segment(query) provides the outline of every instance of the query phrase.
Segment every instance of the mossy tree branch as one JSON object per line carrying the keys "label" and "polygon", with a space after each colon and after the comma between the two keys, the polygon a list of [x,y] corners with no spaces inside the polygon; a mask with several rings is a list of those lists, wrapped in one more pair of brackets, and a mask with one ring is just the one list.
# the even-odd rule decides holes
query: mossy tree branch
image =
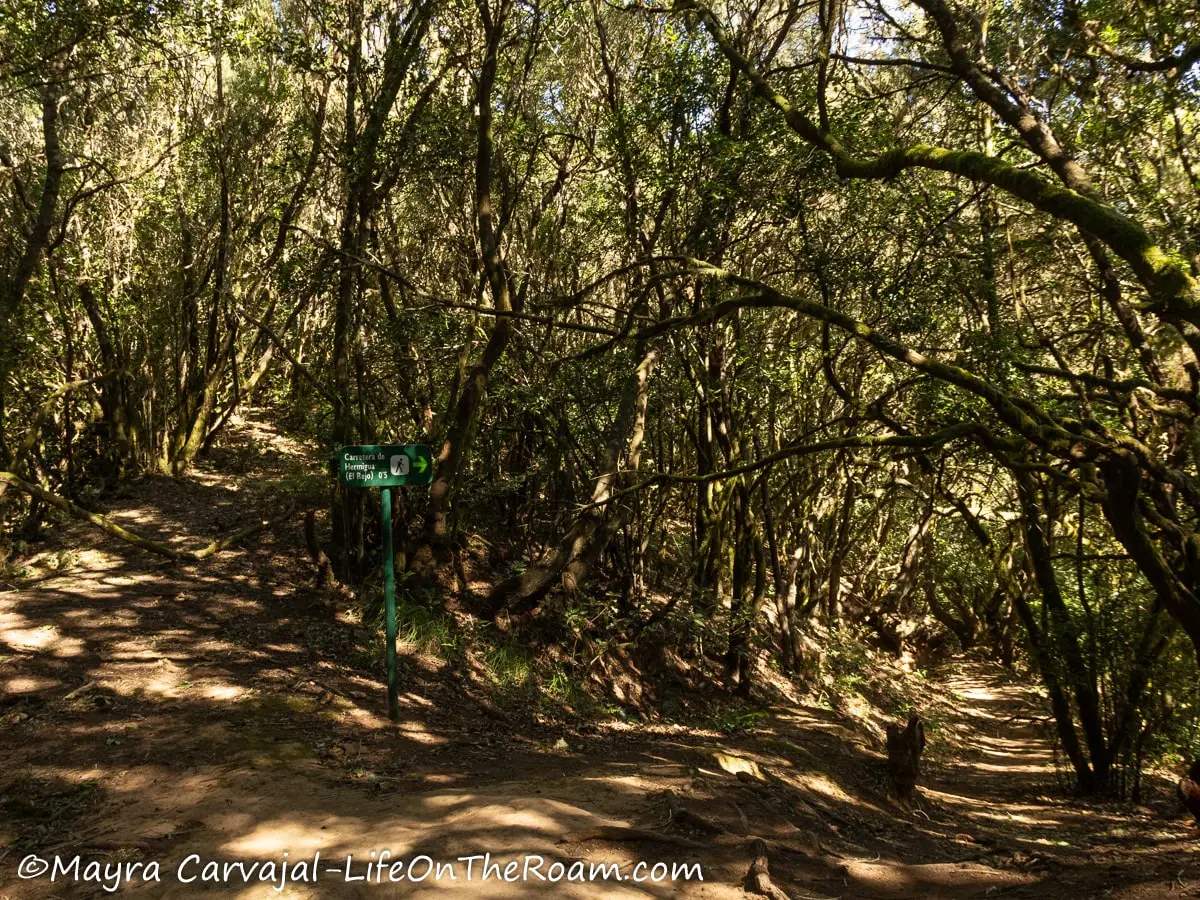
{"label": "mossy tree branch", "polygon": [[780,111],[790,128],[811,145],[828,154],[841,178],[892,179],[911,168],[941,171],[997,187],[1057,219],[1074,224],[1080,231],[1101,241],[1130,266],[1152,300],[1149,308],[1163,319],[1177,325],[1185,322],[1200,328],[1200,288],[1182,260],[1157,244],[1141,224],[1095,197],[1049,181],[1042,176],[980,152],[955,150],[924,144],[898,147],[876,156],[856,156],[776,90],[737,47],[710,9],[691,0],[677,0],[673,10],[695,14],[733,67],[743,71],[757,93]]}

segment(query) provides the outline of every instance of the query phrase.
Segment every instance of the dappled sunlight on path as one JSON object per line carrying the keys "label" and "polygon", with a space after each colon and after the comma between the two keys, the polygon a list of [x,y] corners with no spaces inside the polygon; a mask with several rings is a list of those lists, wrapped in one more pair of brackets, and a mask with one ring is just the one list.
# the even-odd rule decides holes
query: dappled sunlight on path
{"label": "dappled sunlight on path", "polygon": [[[797,898],[1115,897],[1136,900],[1200,888],[1193,830],[1163,809],[1080,803],[1063,796],[1043,729],[1044,705],[1032,689],[982,662],[958,662],[929,683],[930,750],[913,809],[900,807],[887,796],[878,730],[809,702],[776,709],[758,728],[731,735],[696,728],[608,721],[573,726],[499,715],[470,679],[433,656],[404,652],[400,722],[387,720],[378,634],[311,588],[298,520],[201,564],[169,564],[72,523],[42,553],[47,571],[0,598],[0,898],[49,897],[48,883],[13,879],[15,861],[32,852],[79,853],[98,860],[161,860],[164,882],[130,889],[139,896],[280,897],[271,886],[179,884],[172,868],[189,855],[228,862],[312,856],[366,862],[373,851],[451,861],[470,855],[621,864],[626,875],[638,860],[699,863],[705,881],[545,883],[447,880],[400,884],[293,884],[283,897],[409,897],[456,890],[464,896],[741,898],[755,837],[769,848],[772,877]],[[145,479],[114,503],[113,517],[185,545],[260,514],[284,484],[320,495],[320,458],[250,418],[230,432],[238,442],[187,480]],[[48,561],[70,557],[61,573]]]}

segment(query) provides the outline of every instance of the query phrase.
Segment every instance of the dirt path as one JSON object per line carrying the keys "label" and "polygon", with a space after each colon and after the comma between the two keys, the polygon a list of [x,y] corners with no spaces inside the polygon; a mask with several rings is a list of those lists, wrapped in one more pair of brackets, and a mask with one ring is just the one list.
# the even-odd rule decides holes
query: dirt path
{"label": "dirt path", "polygon": [[[416,651],[405,656],[402,722],[387,721],[377,636],[311,592],[297,520],[199,566],[170,565],[74,525],[61,529],[36,559],[35,580],[0,586],[0,898],[108,896],[103,883],[17,878],[17,865],[30,854],[105,863],[159,862],[158,881],[134,871],[119,891],[163,897],[406,897],[456,890],[468,895],[743,897],[754,837],[764,840],[774,883],[795,898],[1119,897],[1200,896],[1196,835],[1163,797],[1140,809],[1082,805],[1064,800],[1037,724],[1041,706],[1034,692],[980,662],[955,666],[929,687],[930,753],[919,809],[900,809],[886,798],[876,732],[812,704],[779,709],[754,731],[733,737],[684,727],[579,722],[539,710],[520,718],[496,709],[474,679]],[[157,477],[136,485],[110,509],[118,521],[161,538],[196,543],[280,506],[281,495],[320,497],[323,476],[311,468],[312,452],[247,421],[236,426],[233,442],[184,483]],[[470,881],[463,858],[489,853],[492,862],[551,865],[618,863],[623,881],[514,880],[474,859]],[[395,883],[348,881],[384,849],[403,861],[424,855],[454,866],[454,875]],[[638,861],[700,865],[703,879],[631,882]],[[263,884],[236,871],[203,881],[208,861],[275,861]],[[278,892],[284,860],[293,867],[321,852],[316,884],[308,867]]]}

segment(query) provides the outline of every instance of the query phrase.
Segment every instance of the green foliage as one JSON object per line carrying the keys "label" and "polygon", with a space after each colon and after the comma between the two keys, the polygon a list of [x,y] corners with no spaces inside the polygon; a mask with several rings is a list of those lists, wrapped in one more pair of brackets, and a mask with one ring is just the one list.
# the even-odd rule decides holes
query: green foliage
{"label": "green foliage", "polygon": [[[400,579],[400,632],[413,649],[477,661],[496,687],[523,697],[542,685],[557,703],[575,704],[593,665],[656,646],[714,679],[729,648],[800,674],[824,651],[830,690],[902,710],[919,690],[919,676],[876,683],[872,641],[911,654],[943,640],[985,646],[1019,666],[1022,646],[1043,634],[1034,662],[1048,681],[1066,672],[1073,640],[1082,659],[1065,683],[1095,684],[1106,740],[1137,720],[1119,764],[1196,749],[1195,659],[1186,642],[1196,527],[1196,236],[1200,216],[1194,148],[1200,128],[1194,60],[1171,58],[1189,47],[1192,9],[1173,0],[1142,9],[1113,0],[1084,0],[1078,8],[1005,0],[976,11],[948,3],[967,56],[917,7],[846,15],[827,45],[811,8],[715,4],[709,17],[584,4],[513,5],[502,21],[443,4],[71,0],[63,5],[14,0],[0,8],[0,314],[0,462],[50,489],[97,508],[124,476],[163,468],[181,476],[243,406],[257,404],[307,442],[421,440],[446,449],[446,535],[439,535],[437,571]],[[553,659],[443,610],[451,593],[469,610],[486,586],[568,556],[574,565],[523,604]],[[1059,617],[1032,573],[1016,476],[1029,475],[1066,612]],[[22,558],[58,519],[7,493],[0,501],[5,554]],[[375,549],[375,519],[337,502],[338,565]],[[1108,464],[1133,454],[1139,468],[1132,510],[1114,511]],[[424,495],[410,491],[401,503],[405,542],[429,544]],[[311,502],[332,493],[324,476],[282,477],[268,486]],[[1117,531],[1134,513],[1151,546],[1136,566]],[[481,100],[486,46],[499,47],[492,95]],[[657,365],[641,387],[629,381],[650,349]],[[41,409],[60,385],[87,381]],[[371,600],[363,619],[377,628],[381,611]],[[481,142],[480,102],[493,118]]]}

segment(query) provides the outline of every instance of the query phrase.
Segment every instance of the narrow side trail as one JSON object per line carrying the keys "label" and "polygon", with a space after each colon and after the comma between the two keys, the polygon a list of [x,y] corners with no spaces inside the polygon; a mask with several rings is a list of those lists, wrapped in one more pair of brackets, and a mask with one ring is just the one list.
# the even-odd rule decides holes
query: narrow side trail
{"label": "narrow side trail", "polygon": [[[1036,693],[981,662],[952,666],[930,688],[931,754],[915,808],[900,808],[886,797],[878,732],[813,704],[776,709],[760,727],[734,736],[699,729],[506,713],[493,704],[481,679],[413,649],[404,656],[401,722],[387,720],[379,636],[314,591],[298,518],[202,564],[169,564],[73,522],[52,534],[22,579],[0,585],[0,898],[111,896],[99,882],[17,878],[17,864],[29,855],[160,865],[159,881],[133,876],[117,893],[161,897],[412,897],[448,891],[468,896],[665,897],[747,897],[747,875],[761,850],[773,889],[794,898],[1145,897],[1200,896],[1196,834],[1164,799],[1140,809],[1079,804],[1063,797],[1035,718],[1042,710]],[[236,424],[228,443],[186,481],[152,477],[132,485],[106,511],[121,524],[182,546],[276,513],[289,501],[320,503],[324,482],[314,454],[249,418]],[[500,863],[540,856],[544,875],[551,863],[617,864],[623,880],[567,881],[513,880],[460,859],[485,854]],[[203,881],[204,862],[303,861],[321,852],[319,880],[244,882],[239,871]],[[352,880],[385,848],[395,860],[424,855],[453,869],[391,884]],[[632,881],[637,862],[698,865],[704,879]]]}

